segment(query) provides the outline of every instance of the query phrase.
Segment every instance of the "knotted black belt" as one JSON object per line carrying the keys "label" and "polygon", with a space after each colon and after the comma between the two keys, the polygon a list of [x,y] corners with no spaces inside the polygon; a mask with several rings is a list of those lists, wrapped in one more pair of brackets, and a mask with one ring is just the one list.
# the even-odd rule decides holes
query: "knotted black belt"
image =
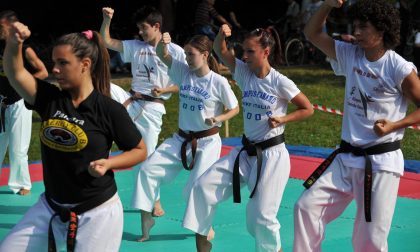
{"label": "knotted black belt", "polygon": [[255,143],[248,140],[244,134],[242,138],[242,142],[243,146],[237,155],[235,160],[233,172],[233,201],[236,203],[241,203],[240,186],[239,161],[241,152],[244,150],[247,152],[248,156],[257,156],[257,175],[256,182],[254,188],[251,193],[250,198],[252,198],[256,191],[260,177],[262,164],[262,151],[270,147],[281,144],[285,141],[284,134],[282,134],[277,136],[258,143]]}
{"label": "knotted black belt", "polygon": [[159,103],[164,104],[164,100],[160,98],[153,97],[151,96],[145,95],[139,92],[135,92],[134,90],[130,89],[129,92],[132,96],[122,104],[126,107],[132,102],[136,100],[141,100],[155,102]]}
{"label": "knotted black belt", "polygon": [[102,204],[111,198],[115,193],[113,190],[106,190],[105,192],[93,198],[74,207],[70,208],[64,207],[57,204],[49,197],[45,195],[47,201],[49,205],[55,212],[51,217],[49,222],[48,235],[48,252],[57,252],[56,246],[55,239],[52,227],[52,220],[58,215],[63,223],[69,221],[67,236],[67,252],[74,252],[76,243],[76,238],[78,226],[78,219],[77,215],[82,214]]}
{"label": "knotted black belt", "polygon": [[[203,138],[206,137],[217,134],[219,131],[219,127],[214,127],[207,130],[200,131],[187,133],[180,129],[179,130],[178,134],[185,139],[181,147],[181,155],[182,163],[185,169],[188,170],[192,170],[195,162],[195,157],[197,146],[197,139]],[[187,163],[186,147],[189,142],[191,142],[191,148],[192,160],[189,166]]]}
{"label": "knotted black belt", "polygon": [[5,112],[7,108],[8,105],[5,102],[5,100],[8,98],[0,94],[0,133],[3,132],[5,132],[6,121]]}
{"label": "knotted black belt", "polygon": [[366,222],[371,222],[371,202],[372,180],[372,166],[371,161],[368,155],[375,155],[393,151],[400,149],[400,141],[385,143],[372,146],[364,149],[359,147],[355,147],[348,143],[342,140],[340,144],[340,147],[330,154],[315,170],[308,178],[303,184],[306,189],[310,188],[329,166],[337,155],[340,153],[351,153],[357,156],[364,156],[365,160],[366,160],[365,165],[364,192],[364,202],[365,218]]}

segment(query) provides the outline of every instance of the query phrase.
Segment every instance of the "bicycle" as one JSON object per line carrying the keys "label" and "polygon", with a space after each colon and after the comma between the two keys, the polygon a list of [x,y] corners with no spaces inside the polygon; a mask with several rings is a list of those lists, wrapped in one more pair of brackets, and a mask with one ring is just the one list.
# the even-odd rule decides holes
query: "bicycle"
{"label": "bicycle", "polygon": [[302,65],[306,62],[307,63],[323,63],[325,60],[325,55],[308,41],[306,39],[302,31],[298,29],[295,34],[292,34],[289,39],[285,43],[285,47],[284,51],[285,59],[287,66],[297,66]]}

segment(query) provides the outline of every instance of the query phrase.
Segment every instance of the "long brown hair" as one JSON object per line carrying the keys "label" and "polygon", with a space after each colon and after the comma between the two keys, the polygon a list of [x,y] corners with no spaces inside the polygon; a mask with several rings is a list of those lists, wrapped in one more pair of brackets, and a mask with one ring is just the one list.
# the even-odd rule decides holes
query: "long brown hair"
{"label": "long brown hair", "polygon": [[186,44],[188,44],[195,48],[200,52],[203,53],[207,51],[209,54],[207,61],[209,68],[213,71],[220,74],[219,69],[218,63],[217,61],[212,54],[212,41],[205,35],[195,35],[191,39],[190,38]]}
{"label": "long brown hair", "polygon": [[110,60],[108,52],[101,37],[99,33],[95,31],[87,31],[92,36],[89,36],[84,33],[73,33],[64,35],[55,42],[54,46],[65,45],[70,45],[72,48],[72,52],[80,59],[86,58],[90,58],[92,62],[92,65],[90,70],[92,78],[92,82],[95,89],[99,91],[102,94],[110,97],[110,81],[111,77],[110,70]]}

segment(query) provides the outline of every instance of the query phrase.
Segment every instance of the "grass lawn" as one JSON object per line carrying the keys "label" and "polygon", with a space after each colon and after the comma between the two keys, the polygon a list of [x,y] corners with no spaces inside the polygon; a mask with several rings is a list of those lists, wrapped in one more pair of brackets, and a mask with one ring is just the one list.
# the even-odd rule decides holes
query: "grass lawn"
{"label": "grass lawn", "polygon": [[[344,78],[335,76],[329,68],[309,67],[301,67],[291,68],[280,68],[280,72],[292,79],[298,86],[308,97],[313,104],[318,104],[343,111],[344,85]],[[287,144],[334,148],[340,141],[341,117],[337,115],[316,111],[313,116],[306,120],[301,122],[288,124],[285,131]],[[160,143],[178,129],[178,96],[174,95],[166,104],[166,108],[167,112],[163,119],[163,126],[159,141]],[[405,159],[420,160],[420,131],[407,129],[405,135],[402,146]],[[40,125],[38,114],[34,113],[34,118],[31,144],[29,152],[29,160],[40,160],[39,138],[38,134]],[[236,117],[229,121],[229,137],[241,136],[243,132],[242,117],[242,113],[239,113]],[[121,86],[125,89],[129,89],[132,78],[114,76],[113,82]],[[241,96],[238,88],[235,85],[233,88],[239,100]],[[224,137],[226,132],[222,126],[221,136]],[[292,103],[288,110],[296,109]],[[411,103],[409,111],[414,111],[414,107]],[[231,78],[228,74],[226,77]]]}

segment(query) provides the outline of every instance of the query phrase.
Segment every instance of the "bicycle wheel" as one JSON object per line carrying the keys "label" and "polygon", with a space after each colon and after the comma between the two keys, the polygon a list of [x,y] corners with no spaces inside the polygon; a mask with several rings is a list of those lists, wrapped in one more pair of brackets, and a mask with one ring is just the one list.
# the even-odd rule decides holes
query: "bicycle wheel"
{"label": "bicycle wheel", "polygon": [[304,53],[305,49],[303,43],[297,38],[293,38],[286,43],[285,53],[286,63],[289,66],[298,65],[302,65],[304,61],[305,51]]}

